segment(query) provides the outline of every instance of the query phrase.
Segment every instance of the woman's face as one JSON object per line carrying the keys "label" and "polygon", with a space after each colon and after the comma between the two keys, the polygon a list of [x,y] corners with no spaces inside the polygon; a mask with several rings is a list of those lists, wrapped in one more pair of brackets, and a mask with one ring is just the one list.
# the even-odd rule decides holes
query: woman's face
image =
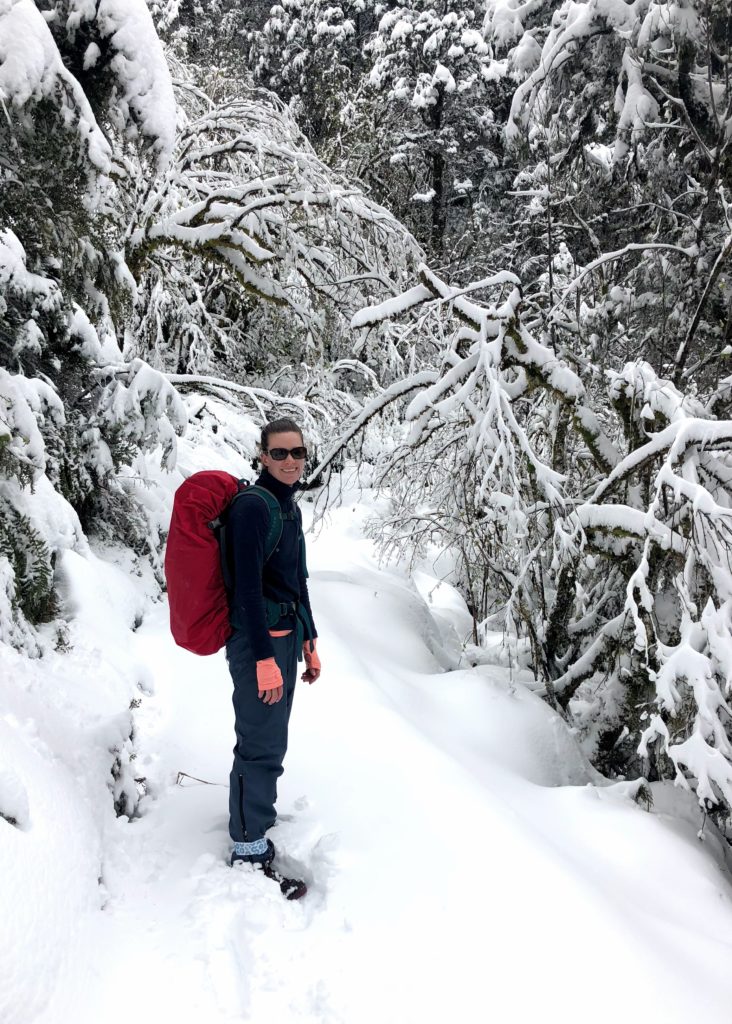
{"label": "woman's face", "polygon": [[299,433],[292,431],[270,434],[268,441],[268,452],[262,454],[260,458],[263,465],[276,480],[288,485],[294,485],[301,478],[305,464],[305,458],[295,460],[290,453],[284,461],[274,460],[269,452],[274,449],[285,449],[290,450],[304,446],[303,439]]}

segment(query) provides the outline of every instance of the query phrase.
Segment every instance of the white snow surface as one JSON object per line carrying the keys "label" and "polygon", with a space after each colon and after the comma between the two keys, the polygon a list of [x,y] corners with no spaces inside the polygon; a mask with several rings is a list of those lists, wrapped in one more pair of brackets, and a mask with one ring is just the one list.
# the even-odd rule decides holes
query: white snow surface
{"label": "white snow surface", "polygon": [[[310,893],[299,903],[286,903],[274,885],[253,870],[228,867],[227,784],[233,735],[230,682],[223,654],[202,660],[173,646],[165,609],[144,566],[123,550],[67,549],[59,560],[60,619],[42,632],[43,657],[32,661],[0,645],[0,1020],[5,1024],[121,1024],[268,1022],[272,1024],[432,1024],[442,1020],[614,1024],[619,1020],[727,1024],[732,993],[732,893],[723,847],[708,826],[702,844],[692,795],[656,785],[651,813],[632,802],[632,784],[609,785],[590,768],[566,725],[509,669],[497,663],[472,667],[460,651],[471,621],[461,597],[426,564],[411,578],[398,566],[380,569],[362,529],[374,499],[345,492],[348,499],[309,540],[310,583],[324,674],[314,686],[298,685],[273,838],[283,867],[306,878]],[[247,476],[248,433],[240,453],[196,436],[182,441],[178,471],[158,478],[149,506],[162,516],[181,476],[207,465]],[[136,817],[114,816],[113,799],[137,800]]]}

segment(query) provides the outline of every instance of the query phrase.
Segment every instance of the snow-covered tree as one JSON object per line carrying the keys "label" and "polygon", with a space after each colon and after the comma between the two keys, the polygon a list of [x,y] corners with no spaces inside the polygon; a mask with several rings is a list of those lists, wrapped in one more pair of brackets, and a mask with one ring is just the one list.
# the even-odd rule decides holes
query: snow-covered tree
{"label": "snow-covered tree", "polygon": [[451,212],[469,203],[477,181],[497,160],[491,147],[497,143],[494,106],[496,95],[491,87],[493,54],[481,31],[480,6],[457,0],[442,3],[420,0],[407,4],[390,6],[383,11],[376,33],[366,45],[373,62],[369,76],[371,85],[382,93],[393,114],[385,154],[391,165],[401,165],[409,178],[412,204],[422,203],[428,212],[427,236],[433,252],[441,255]]}
{"label": "snow-covered tree", "polygon": [[[0,635],[32,649],[33,641],[27,625],[53,614],[53,563],[57,549],[82,543],[82,528],[104,528],[105,513],[134,505],[117,473],[141,450],[158,448],[168,461],[174,457],[175,431],[184,429],[185,413],[169,382],[139,361],[122,358],[124,323],[130,309],[132,279],[123,257],[124,200],[128,183],[138,181],[143,166],[154,175],[167,163],[174,127],[175,105],[166,62],[145,3],[57,3],[43,13],[29,0],[8,0],[0,5],[0,152],[0,574]],[[118,535],[134,540],[124,528]]]}
{"label": "snow-covered tree", "polygon": [[249,33],[254,70],[258,81],[270,88],[289,104],[308,138],[320,152],[330,156],[330,143],[341,136],[346,110],[357,102],[366,66],[363,47],[376,22],[373,4],[363,0],[348,0],[344,3],[298,0],[285,0],[270,9],[269,17],[262,30]]}
{"label": "snow-covered tree", "polygon": [[[523,196],[525,212],[519,237],[521,260],[512,264],[547,315],[554,337],[597,363],[613,362],[630,352],[648,360],[659,373],[682,385],[706,365],[713,377],[730,340],[730,306],[725,284],[725,265],[732,251],[729,216],[732,124],[732,94],[728,73],[730,49],[728,4],[715,2],[611,4],[590,1],[561,4],[549,24],[537,24],[535,7],[516,14],[507,27],[507,7],[499,3],[488,18],[488,32],[495,41],[503,39],[508,62],[527,42],[536,55],[541,38],[540,62],[529,63],[513,98],[506,129],[522,165],[514,186]],[[554,280],[557,258],[563,263],[564,281]]]}
{"label": "snow-covered tree", "polygon": [[410,262],[415,265],[420,251],[408,232],[386,211],[325,165],[316,155],[284,106],[273,95],[229,81],[224,100],[215,101],[192,83],[180,91],[186,116],[169,170],[141,196],[127,232],[126,256],[143,292],[137,303],[141,318],[138,333],[143,354],[157,366],[179,373],[210,371],[225,362],[234,375],[249,371],[262,377],[277,371],[285,364],[322,361],[326,364],[351,355],[350,316],[365,302],[393,293]]}
{"label": "snow-covered tree", "polygon": [[323,157],[351,177],[364,182],[372,194],[405,222],[442,262],[466,258],[480,229],[475,216],[487,178],[493,186],[502,148],[500,128],[509,108],[510,94],[503,86],[491,48],[482,35],[482,7],[459,0],[449,3],[376,4],[371,0],[350,0],[345,4],[288,2],[273,6],[263,32],[251,32],[253,64],[260,79],[290,104],[306,134]]}
{"label": "snow-covered tree", "polygon": [[519,659],[523,644],[549,701],[573,722],[593,759],[604,771],[649,778],[673,777],[694,789],[702,806],[728,828],[732,803],[731,619],[732,583],[728,558],[732,509],[731,421],[714,417],[715,394],[705,403],[658,376],[647,362],[638,359],[604,373],[602,389],[589,390],[571,366],[531,332],[517,277],[504,272],[463,289],[451,287],[423,266],[420,283],[398,298],[358,312],[353,325],[361,330],[413,310],[431,364],[394,383],[348,424],[332,455],[375,415],[407,398],[405,440],[383,458],[377,476],[389,483],[392,507],[379,528],[385,549],[420,556],[440,545],[455,552],[455,581],[464,589],[475,619],[477,642],[484,629],[501,627]]}

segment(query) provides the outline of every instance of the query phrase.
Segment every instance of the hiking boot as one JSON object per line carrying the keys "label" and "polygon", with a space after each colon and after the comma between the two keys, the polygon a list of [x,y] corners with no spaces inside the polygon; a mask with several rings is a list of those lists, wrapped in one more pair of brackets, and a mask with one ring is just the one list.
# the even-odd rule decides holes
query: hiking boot
{"label": "hiking boot", "polygon": [[266,867],[271,863],[275,855],[275,848],[271,840],[267,839],[267,848],[265,852],[261,854],[255,854],[245,855],[232,852],[231,857],[231,865],[233,866],[237,863],[249,863]]}
{"label": "hiking boot", "polygon": [[298,900],[307,894],[307,885],[303,880],[290,878],[282,875],[274,866],[275,848],[272,842],[267,838],[267,849],[265,853],[260,855],[238,855],[232,851],[231,860],[232,866],[239,863],[246,863],[251,864],[253,868],[261,870],[264,875],[278,885],[283,896],[288,900]]}

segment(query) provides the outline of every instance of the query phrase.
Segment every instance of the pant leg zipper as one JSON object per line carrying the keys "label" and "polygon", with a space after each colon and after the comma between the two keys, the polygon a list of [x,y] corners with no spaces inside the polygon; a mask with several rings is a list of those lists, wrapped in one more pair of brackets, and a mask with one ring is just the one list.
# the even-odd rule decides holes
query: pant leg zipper
{"label": "pant leg zipper", "polygon": [[238,776],[239,784],[239,798],[240,820],[243,841],[246,841],[246,831],[244,809],[244,782],[243,777],[240,773]]}

